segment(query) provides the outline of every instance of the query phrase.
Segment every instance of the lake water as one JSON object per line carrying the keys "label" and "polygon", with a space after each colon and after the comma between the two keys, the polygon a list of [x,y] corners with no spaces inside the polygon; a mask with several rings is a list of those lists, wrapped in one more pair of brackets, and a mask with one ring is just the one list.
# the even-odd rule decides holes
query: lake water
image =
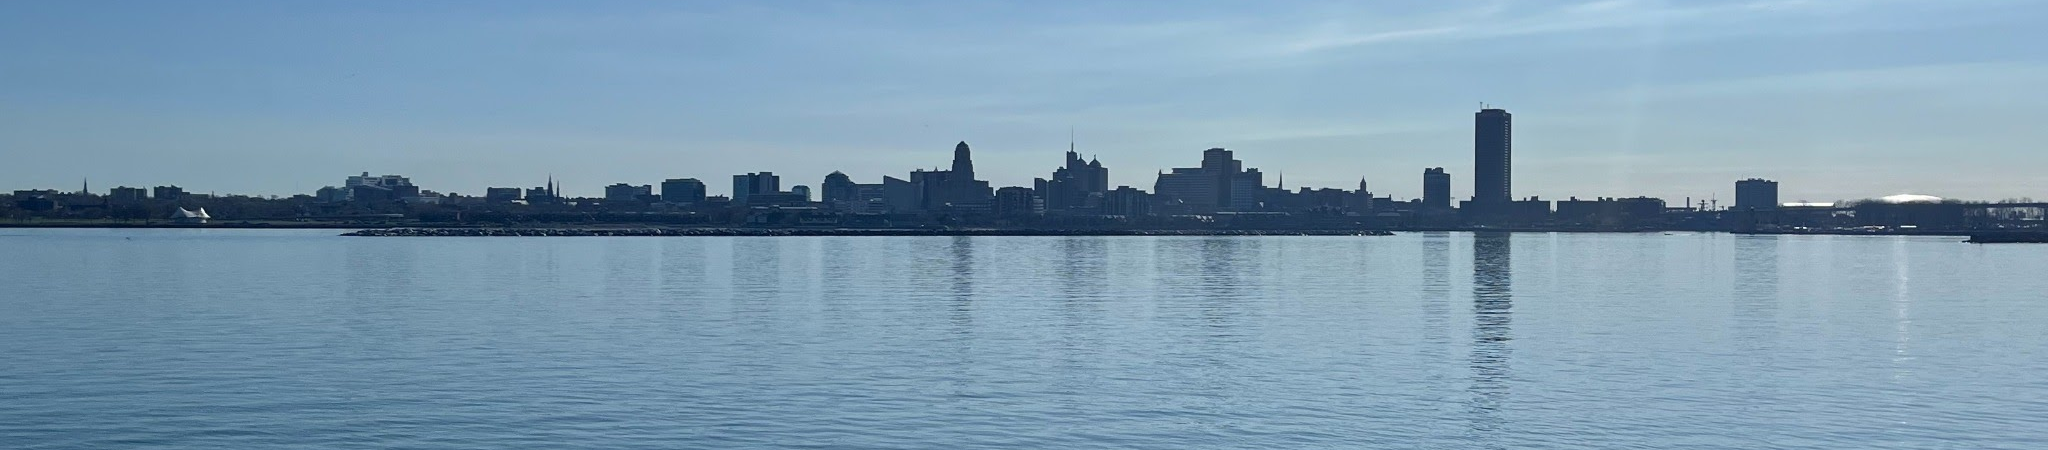
{"label": "lake water", "polygon": [[1607,234],[1407,233],[1392,237],[448,238],[343,238],[330,231],[0,230],[0,448],[949,448],[2048,448],[2048,246],[1962,244],[1960,238]]}

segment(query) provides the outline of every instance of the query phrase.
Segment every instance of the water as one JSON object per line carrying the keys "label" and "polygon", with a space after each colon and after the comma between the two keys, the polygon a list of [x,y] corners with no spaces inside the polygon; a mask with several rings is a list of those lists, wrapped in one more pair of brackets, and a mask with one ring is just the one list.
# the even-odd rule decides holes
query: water
{"label": "water", "polygon": [[0,230],[0,448],[1591,448],[2048,448],[2048,246],[1972,246],[1951,238],[1609,234],[1405,234],[1393,237],[837,238],[341,238],[322,231],[204,231]]}

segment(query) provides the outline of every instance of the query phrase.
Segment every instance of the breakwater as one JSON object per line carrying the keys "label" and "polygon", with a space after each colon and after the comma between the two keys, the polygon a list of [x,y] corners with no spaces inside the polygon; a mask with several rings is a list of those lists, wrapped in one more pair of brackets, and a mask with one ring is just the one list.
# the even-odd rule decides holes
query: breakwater
{"label": "breakwater", "polygon": [[1387,236],[1393,233],[1380,230],[1132,230],[1110,229],[1048,230],[1034,229],[883,229],[733,228],[381,228],[359,230],[341,234],[345,236],[380,237],[587,237],[610,236],[683,237],[874,236]]}
{"label": "breakwater", "polygon": [[2032,231],[2010,231],[2006,232],[1986,232],[1972,233],[1966,242],[1975,243],[2048,243],[2048,232]]}

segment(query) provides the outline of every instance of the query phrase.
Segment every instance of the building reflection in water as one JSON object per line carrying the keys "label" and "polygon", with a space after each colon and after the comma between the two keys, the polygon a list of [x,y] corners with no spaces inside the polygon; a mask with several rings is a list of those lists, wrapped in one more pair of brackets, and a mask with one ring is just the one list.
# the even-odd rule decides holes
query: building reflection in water
{"label": "building reflection in water", "polygon": [[1444,361],[1448,357],[1447,349],[1453,342],[1450,334],[1451,274],[1450,261],[1451,234],[1447,232],[1424,232],[1423,244],[1422,284],[1423,344],[1421,348],[1430,361]]}
{"label": "building reflection in water", "polygon": [[1492,433],[1499,430],[1503,422],[1499,413],[1509,394],[1512,292],[1511,285],[1511,234],[1482,232],[1473,234],[1473,340],[1471,351],[1472,384],[1469,390],[1472,396],[1468,405],[1472,415],[1474,432]]}
{"label": "building reflection in water", "polygon": [[1755,351],[1766,350],[1776,342],[1776,318],[1779,305],[1780,253],[1781,238],[1776,235],[1735,235],[1733,254],[1733,285],[1731,289],[1734,337],[1738,346],[1748,354],[1767,355]]}
{"label": "building reflection in water", "polygon": [[954,324],[959,327],[962,334],[966,334],[972,323],[975,269],[974,238],[969,236],[954,236],[948,248],[951,258],[951,286],[952,300],[950,309]]}

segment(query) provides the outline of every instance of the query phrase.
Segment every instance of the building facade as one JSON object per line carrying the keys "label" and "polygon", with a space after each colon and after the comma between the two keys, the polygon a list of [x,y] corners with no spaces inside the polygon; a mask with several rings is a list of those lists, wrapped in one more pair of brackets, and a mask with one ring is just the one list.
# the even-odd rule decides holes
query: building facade
{"label": "building facade", "polygon": [[682,178],[678,179],[667,179],[662,182],[660,195],[663,202],[678,204],[698,204],[704,202],[707,194],[706,185],[700,180],[693,178]]}
{"label": "building facade", "polygon": [[1735,209],[1745,211],[1758,211],[1775,210],[1779,208],[1780,202],[1777,182],[1758,178],[1751,178],[1737,181],[1735,185],[1736,196]]}
{"label": "building facade", "polygon": [[1475,113],[1474,144],[1474,193],[1472,198],[1476,211],[1484,215],[1506,215],[1513,197],[1512,192],[1512,116],[1506,110],[1489,108]]}
{"label": "building facade", "polygon": [[1204,150],[1201,167],[1192,168],[1174,168],[1169,172],[1159,174],[1154,187],[1154,207],[1168,206],[1197,213],[1252,211],[1259,209],[1257,198],[1262,188],[1263,176],[1257,169],[1244,169],[1241,161],[1236,160],[1232,152],[1221,147]]}
{"label": "building facade", "polygon": [[779,176],[775,175],[771,172],[759,172],[733,176],[733,193],[731,198],[734,203],[743,205],[747,204],[750,197],[755,194],[775,194],[781,191]]}
{"label": "building facade", "polygon": [[1451,176],[1441,167],[1424,169],[1423,178],[1423,187],[1422,208],[1428,210],[1451,210],[1451,187],[1452,183]]}

